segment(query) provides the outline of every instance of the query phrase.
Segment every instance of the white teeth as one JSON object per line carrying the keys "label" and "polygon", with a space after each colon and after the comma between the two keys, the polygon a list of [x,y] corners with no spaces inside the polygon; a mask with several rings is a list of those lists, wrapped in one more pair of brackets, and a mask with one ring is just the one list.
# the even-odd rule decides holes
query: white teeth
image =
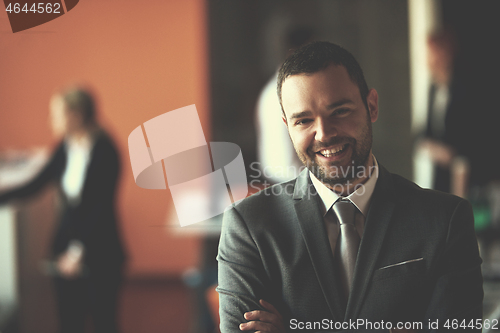
{"label": "white teeth", "polygon": [[329,149],[321,150],[320,153],[321,154],[326,157],[329,157],[341,151],[345,148],[346,145],[344,145],[336,149]]}

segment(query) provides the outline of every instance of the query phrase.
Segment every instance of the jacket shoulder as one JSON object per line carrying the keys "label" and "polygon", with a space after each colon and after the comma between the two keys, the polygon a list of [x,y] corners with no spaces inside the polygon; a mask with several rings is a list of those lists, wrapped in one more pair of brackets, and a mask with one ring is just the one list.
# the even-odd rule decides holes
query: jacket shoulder
{"label": "jacket shoulder", "polygon": [[448,193],[421,187],[415,183],[399,175],[395,174],[391,174],[392,179],[396,194],[405,198],[409,197],[413,197],[415,199],[424,199],[433,200],[458,203],[460,201],[466,201],[466,200],[455,195]]}
{"label": "jacket shoulder", "polygon": [[452,194],[430,189],[423,188],[411,181],[405,178],[395,174],[391,174],[394,191],[394,197],[401,212],[411,212],[415,217],[419,216],[430,221],[433,220],[449,221],[455,214],[459,208],[464,209],[467,211],[472,211],[471,205],[467,200]]}
{"label": "jacket shoulder", "polygon": [[287,210],[293,207],[293,196],[295,187],[296,179],[294,179],[289,181],[270,186],[253,194],[246,198],[241,200],[235,204],[235,209],[240,215],[248,217],[254,217],[273,214],[278,214],[284,210]]}

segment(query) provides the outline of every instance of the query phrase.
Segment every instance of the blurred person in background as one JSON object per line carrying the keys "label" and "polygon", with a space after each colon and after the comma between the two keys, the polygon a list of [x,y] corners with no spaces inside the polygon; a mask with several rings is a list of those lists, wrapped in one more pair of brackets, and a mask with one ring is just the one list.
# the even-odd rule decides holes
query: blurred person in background
{"label": "blurred person in background", "polygon": [[[259,166],[264,178],[274,184],[294,179],[299,174],[303,167],[295,152],[286,127],[283,123],[280,115],[281,111],[281,106],[276,91],[278,71],[277,70],[261,91],[256,106],[256,116],[255,120],[257,141],[257,150]],[[286,51],[288,56],[301,46],[313,40],[314,36],[312,29],[305,27],[296,27],[289,30],[286,35],[285,42]]]}
{"label": "blurred person in background", "polygon": [[59,223],[53,237],[51,251],[54,262],[55,276],[54,280],[61,333],[75,333],[84,332],[87,315],[91,314],[94,330],[98,333],[118,333],[116,318],[117,301],[125,256],[118,230],[114,205],[116,188],[119,172],[119,156],[112,140],[99,125],[96,118],[95,102],[90,93],[78,87],[73,87],[54,94],[50,101],[50,121],[54,135],[60,140],[45,167],[28,183],[0,195],[0,204],[30,196],[40,191],[50,183],[56,183],[58,190]]}
{"label": "blurred person in background", "polygon": [[470,200],[473,206],[476,232],[481,242],[481,248],[484,261],[483,273],[486,278],[500,276],[500,270],[491,265],[490,251],[494,242],[500,239],[500,208],[498,204],[500,196],[499,175],[496,169],[497,157],[491,150],[491,145],[500,140],[495,124],[493,111],[496,107],[495,94],[496,89],[494,84],[484,78],[485,72],[493,71],[487,57],[467,43],[461,43],[452,27],[446,27],[429,35],[427,42],[428,56],[428,64],[432,80],[429,98],[426,132],[417,142],[417,150],[425,150],[433,165],[433,189],[451,193]]}
{"label": "blurred person in background", "polygon": [[[441,31],[430,34],[427,40],[428,66],[432,81],[429,93],[429,100],[425,132],[422,137],[417,143],[417,150],[425,150],[433,165],[432,189],[449,192],[465,197],[465,180],[468,170],[468,165],[464,159],[457,159],[457,149],[449,137],[450,126],[460,124],[450,124],[451,113],[461,107],[452,102],[457,99],[456,92],[460,88],[453,79],[454,65],[456,50],[456,45],[453,34],[449,31]],[[462,166],[461,172],[453,176],[453,171],[459,171],[452,166]]]}

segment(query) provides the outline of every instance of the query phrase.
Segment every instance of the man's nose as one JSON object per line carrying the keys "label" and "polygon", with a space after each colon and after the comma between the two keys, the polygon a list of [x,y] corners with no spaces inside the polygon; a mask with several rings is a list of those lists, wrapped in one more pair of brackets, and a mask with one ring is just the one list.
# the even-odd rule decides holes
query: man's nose
{"label": "man's nose", "polygon": [[317,141],[324,142],[328,142],[329,139],[337,135],[338,133],[337,129],[335,124],[330,121],[326,120],[328,119],[319,118],[316,122],[315,127],[315,140]]}

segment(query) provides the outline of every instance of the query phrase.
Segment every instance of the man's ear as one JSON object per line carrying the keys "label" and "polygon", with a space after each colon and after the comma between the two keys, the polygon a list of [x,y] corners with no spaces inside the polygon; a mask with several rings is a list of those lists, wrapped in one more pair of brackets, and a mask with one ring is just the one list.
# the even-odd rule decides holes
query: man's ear
{"label": "man's ear", "polygon": [[370,89],[367,96],[367,100],[368,110],[370,117],[372,123],[376,121],[378,118],[378,110],[379,112],[378,105],[378,94],[376,90],[372,88],[373,89]]}
{"label": "man's ear", "polygon": [[287,121],[285,116],[282,114],[282,119],[286,126],[288,127]]}

